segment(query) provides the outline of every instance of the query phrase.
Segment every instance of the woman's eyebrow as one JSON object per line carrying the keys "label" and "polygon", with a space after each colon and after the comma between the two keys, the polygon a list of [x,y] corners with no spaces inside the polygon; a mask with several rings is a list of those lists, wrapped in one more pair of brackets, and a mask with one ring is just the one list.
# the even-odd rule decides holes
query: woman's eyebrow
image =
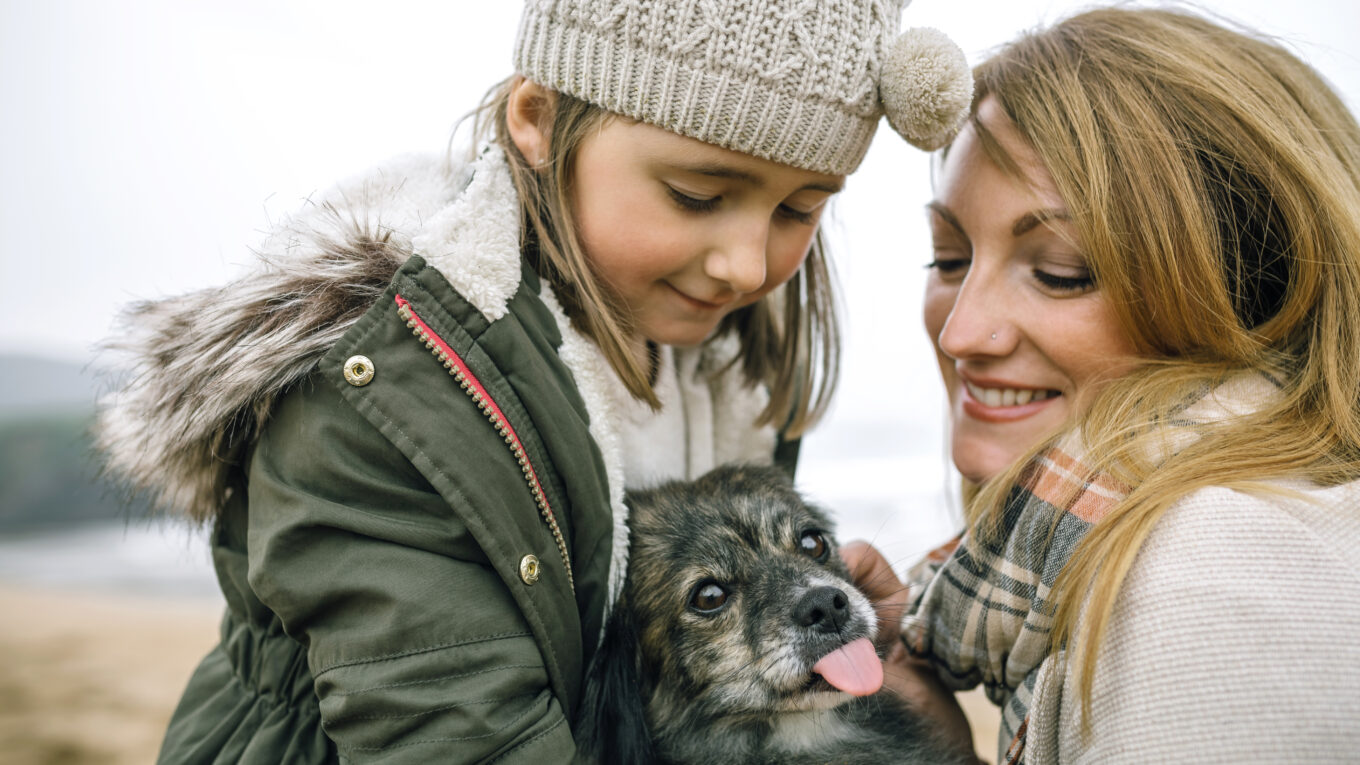
{"label": "woman's eyebrow", "polygon": [[1017,219],[1012,229],[1012,236],[1017,237],[1024,235],[1038,226],[1051,220],[1058,220],[1071,221],[1070,213],[1064,209],[1054,208],[1029,212]]}
{"label": "woman's eyebrow", "polygon": [[964,228],[953,213],[942,203],[935,201],[931,201],[925,206],[928,210],[932,211],[952,227],[962,234],[964,233]]}

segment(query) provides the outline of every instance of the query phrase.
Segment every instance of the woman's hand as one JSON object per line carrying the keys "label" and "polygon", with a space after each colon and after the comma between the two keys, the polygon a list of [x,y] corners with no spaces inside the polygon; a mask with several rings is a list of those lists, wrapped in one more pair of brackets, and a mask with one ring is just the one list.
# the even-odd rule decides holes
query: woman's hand
{"label": "woman's hand", "polygon": [[840,553],[850,571],[853,582],[870,600],[878,616],[878,627],[874,643],[882,655],[899,642],[900,624],[906,608],[907,590],[881,552],[867,542],[856,540],[841,546]]}
{"label": "woman's hand", "polygon": [[880,551],[864,541],[852,541],[842,546],[840,552],[850,571],[854,582],[869,598],[877,612],[879,624],[875,643],[884,659],[884,688],[901,698],[918,714],[933,722],[932,726],[947,743],[955,745],[962,751],[973,753],[973,743],[969,723],[953,694],[940,681],[934,669],[926,660],[910,657],[900,638],[900,624],[906,608],[907,590]]}

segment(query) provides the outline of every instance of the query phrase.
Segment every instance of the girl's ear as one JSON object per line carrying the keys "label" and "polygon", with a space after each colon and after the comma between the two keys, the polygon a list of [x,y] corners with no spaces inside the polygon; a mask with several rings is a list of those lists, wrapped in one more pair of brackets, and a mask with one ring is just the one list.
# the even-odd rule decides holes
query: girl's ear
{"label": "girl's ear", "polygon": [[556,92],[517,75],[511,85],[506,110],[506,123],[509,136],[530,166],[536,166],[548,160],[550,127],[556,104]]}

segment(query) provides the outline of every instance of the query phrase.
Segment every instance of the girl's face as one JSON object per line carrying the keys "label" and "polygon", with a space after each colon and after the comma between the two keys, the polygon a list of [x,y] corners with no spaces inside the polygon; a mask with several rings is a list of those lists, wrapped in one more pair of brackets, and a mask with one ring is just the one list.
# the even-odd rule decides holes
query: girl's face
{"label": "girl's face", "polygon": [[708,337],[726,314],[753,303],[789,279],[806,258],[828,199],[843,187],[844,177],[798,169],[715,146],[642,123],[610,118],[578,146],[571,197],[581,242],[598,276],[608,283],[629,312],[641,341],[680,346],[694,346]]}
{"label": "girl's face", "polygon": [[999,473],[1028,449],[1057,430],[1088,393],[1132,367],[1132,347],[1092,278],[1067,210],[1048,172],[990,97],[980,105],[980,120],[1024,173],[1024,179],[1010,176],[987,157],[970,123],[952,144],[937,180],[937,197],[928,207],[934,251],[924,302],[924,322],[934,345],[950,404],[952,457],[963,477],[978,483]]}

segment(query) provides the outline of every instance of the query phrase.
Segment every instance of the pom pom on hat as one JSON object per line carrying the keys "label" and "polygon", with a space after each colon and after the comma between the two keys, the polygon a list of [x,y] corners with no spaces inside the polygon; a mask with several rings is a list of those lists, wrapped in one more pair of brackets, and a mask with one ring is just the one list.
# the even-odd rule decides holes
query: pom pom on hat
{"label": "pom pom on hat", "polygon": [[884,110],[892,127],[911,144],[925,151],[937,149],[950,139],[968,113],[972,101],[973,79],[962,50],[942,32],[932,28],[921,27],[907,30],[892,43],[881,68],[879,90]]}

